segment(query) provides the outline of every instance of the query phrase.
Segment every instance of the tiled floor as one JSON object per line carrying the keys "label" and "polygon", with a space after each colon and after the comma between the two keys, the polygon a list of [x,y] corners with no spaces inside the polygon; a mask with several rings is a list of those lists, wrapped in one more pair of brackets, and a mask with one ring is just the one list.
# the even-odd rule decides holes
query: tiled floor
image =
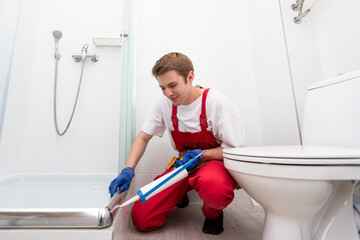
{"label": "tiled floor", "polygon": [[141,232],[137,230],[131,225],[128,233],[126,239],[131,240],[177,240],[203,240],[211,239],[238,240],[260,240],[265,215],[261,206],[256,206],[254,207],[245,203],[231,203],[224,211],[224,232],[216,236],[205,234],[202,231],[204,217],[201,211],[202,203],[191,203],[188,207],[181,209],[176,208],[170,216],[162,228],[148,232]]}

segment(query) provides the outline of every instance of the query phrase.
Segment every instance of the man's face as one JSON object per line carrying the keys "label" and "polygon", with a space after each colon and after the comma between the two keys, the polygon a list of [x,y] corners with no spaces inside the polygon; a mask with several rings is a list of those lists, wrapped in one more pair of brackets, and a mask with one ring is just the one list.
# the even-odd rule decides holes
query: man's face
{"label": "man's face", "polygon": [[183,76],[179,75],[175,70],[171,70],[157,77],[158,83],[159,81],[159,86],[162,90],[163,94],[169,99],[170,99],[175,106],[183,105],[187,105],[191,103],[191,95],[192,87],[191,83],[193,78],[193,72],[190,72],[187,78],[187,83],[185,83]]}

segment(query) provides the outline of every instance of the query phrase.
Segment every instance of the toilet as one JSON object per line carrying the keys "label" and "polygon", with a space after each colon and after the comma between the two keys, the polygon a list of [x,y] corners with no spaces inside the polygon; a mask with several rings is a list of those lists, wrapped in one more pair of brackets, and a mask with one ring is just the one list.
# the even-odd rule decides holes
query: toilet
{"label": "toilet", "polygon": [[243,189],[265,209],[265,219],[262,240],[359,240],[359,235],[355,223],[353,213],[353,193],[354,187],[360,178],[360,71],[340,75],[317,83],[308,88],[303,121],[303,146],[272,146],[236,148],[223,150],[225,167]]}

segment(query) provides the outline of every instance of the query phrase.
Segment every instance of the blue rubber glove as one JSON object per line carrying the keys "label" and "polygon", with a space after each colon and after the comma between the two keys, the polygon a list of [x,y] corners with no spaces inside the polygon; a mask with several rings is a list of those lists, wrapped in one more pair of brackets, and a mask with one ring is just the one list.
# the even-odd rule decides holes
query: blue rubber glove
{"label": "blue rubber glove", "polygon": [[[195,149],[195,150],[190,151],[184,154],[183,156],[183,160],[178,159],[178,160],[175,161],[174,166],[177,168],[185,164],[191,160],[193,158],[198,155],[203,151],[199,149]],[[202,160],[203,156],[204,155],[200,155],[195,161],[186,168],[188,172],[189,172],[193,171]]]}
{"label": "blue rubber glove", "polygon": [[113,196],[120,187],[120,192],[126,191],[129,188],[130,184],[131,181],[134,175],[134,169],[130,167],[127,167],[122,170],[118,177],[115,178],[111,183],[109,187],[109,192],[112,198]]}

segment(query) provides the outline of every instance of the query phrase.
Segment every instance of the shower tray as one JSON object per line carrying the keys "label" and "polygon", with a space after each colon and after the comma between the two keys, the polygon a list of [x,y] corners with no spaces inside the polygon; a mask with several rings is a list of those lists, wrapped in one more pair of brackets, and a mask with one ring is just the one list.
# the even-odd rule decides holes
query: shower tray
{"label": "shower tray", "polygon": [[54,229],[93,229],[106,228],[112,225],[114,217],[119,210],[119,206],[126,196],[126,192],[118,194],[116,193],[111,199],[108,192],[108,186],[114,176],[97,174],[95,175],[16,175],[0,179],[0,229],[45,229],[49,228]]}

